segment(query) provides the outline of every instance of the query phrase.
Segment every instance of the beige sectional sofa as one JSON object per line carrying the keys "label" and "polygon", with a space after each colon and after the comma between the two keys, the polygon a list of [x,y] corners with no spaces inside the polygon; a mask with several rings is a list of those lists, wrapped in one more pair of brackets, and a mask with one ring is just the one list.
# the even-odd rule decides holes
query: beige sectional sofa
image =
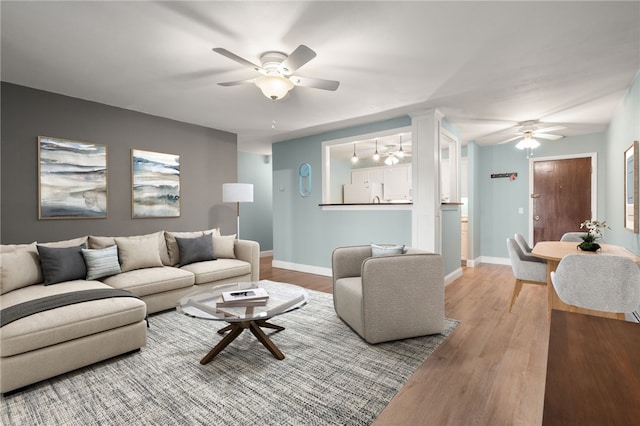
{"label": "beige sectional sofa", "polygon": [[[0,392],[6,393],[36,382],[121,354],[136,350],[146,345],[147,314],[174,308],[181,297],[199,287],[234,282],[259,280],[259,244],[253,241],[238,240],[231,236],[221,236],[217,229],[192,232],[158,232],[141,236],[115,237],[87,236],[70,240],[44,244],[0,245],[0,319],[3,324],[0,330]],[[37,313],[36,300],[38,305],[54,303],[54,307]],[[36,312],[22,317],[24,310]]]}

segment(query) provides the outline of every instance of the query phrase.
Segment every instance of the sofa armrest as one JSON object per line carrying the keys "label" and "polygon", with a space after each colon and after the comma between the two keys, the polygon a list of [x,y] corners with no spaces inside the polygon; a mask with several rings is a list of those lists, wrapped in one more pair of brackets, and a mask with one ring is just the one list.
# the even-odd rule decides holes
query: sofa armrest
{"label": "sofa armrest", "polygon": [[240,240],[236,239],[234,245],[234,250],[236,258],[247,262],[251,264],[251,281],[259,281],[260,263],[260,247],[258,242],[249,240]]}
{"label": "sofa armrest", "polygon": [[363,261],[372,255],[371,245],[363,245],[361,246],[357,246],[339,247],[334,250],[332,254],[332,260],[333,282],[339,279],[347,277],[357,277],[361,275]]}

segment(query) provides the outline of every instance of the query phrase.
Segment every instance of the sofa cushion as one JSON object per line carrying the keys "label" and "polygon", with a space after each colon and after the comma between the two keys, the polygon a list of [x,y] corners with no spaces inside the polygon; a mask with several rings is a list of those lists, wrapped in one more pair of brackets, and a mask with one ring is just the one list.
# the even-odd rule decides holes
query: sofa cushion
{"label": "sofa cushion", "polygon": [[194,283],[194,275],[188,271],[172,267],[162,266],[160,267],[133,270],[102,279],[104,283],[114,288],[128,290],[140,297],[148,295],[192,286]]}
{"label": "sofa cushion", "polygon": [[169,260],[168,266],[177,266],[180,262],[180,255],[179,248],[177,243],[176,238],[194,238],[202,236],[206,234],[210,234],[212,238],[220,235],[218,227],[213,229],[204,231],[180,232],[165,232],[166,247],[168,252]]}
{"label": "sofa cushion", "polygon": [[49,285],[71,280],[84,279],[87,274],[86,265],[81,250],[85,247],[84,243],[83,245],[71,247],[50,247],[37,245],[42,272],[44,280],[44,285]]}
{"label": "sofa cushion", "polygon": [[183,266],[180,269],[191,272],[195,275],[195,284],[203,284],[215,281],[231,278],[248,274],[251,274],[251,264],[242,260],[232,259],[219,259],[215,261],[211,261],[199,262]]}
{"label": "sofa cushion", "polygon": [[115,237],[114,239],[118,248],[118,256],[122,271],[125,272],[138,269],[163,266],[158,249],[158,244],[156,236],[150,236],[146,238]]}
{"label": "sofa cushion", "polygon": [[178,245],[180,258],[179,265],[182,266],[193,263],[203,261],[216,260],[213,251],[213,242],[211,237],[208,233],[201,236],[193,238],[184,238],[176,237],[176,241]]}
{"label": "sofa cushion", "polygon": [[236,236],[234,233],[233,235],[223,236],[213,236],[213,245],[214,255],[218,258],[236,259],[234,248]]}
{"label": "sofa cushion", "polygon": [[105,248],[116,244],[115,238],[141,239],[145,239],[153,237],[157,238],[158,246],[158,251],[163,265],[170,266],[170,261],[165,240],[164,230],[159,232],[143,235],[120,237],[108,237],[94,236],[92,235],[88,237],[89,244],[89,248],[94,249]]}
{"label": "sofa cushion", "polygon": [[87,267],[87,273],[86,280],[92,280],[121,273],[121,268],[119,263],[118,256],[117,246],[114,245],[103,249],[82,249],[82,253]]}
{"label": "sofa cushion", "polygon": [[[23,353],[138,322],[146,317],[146,305],[142,300],[126,297],[118,297],[74,304],[34,314],[15,321],[0,328],[0,356],[5,357]],[[3,296],[0,304],[2,308],[43,297],[75,291],[94,289],[106,289],[110,287],[97,281],[75,280],[48,286],[37,284],[15,290]]]}
{"label": "sofa cushion", "polygon": [[42,274],[37,252],[36,242],[31,244],[11,245],[0,245],[0,295],[19,288],[42,282]]}

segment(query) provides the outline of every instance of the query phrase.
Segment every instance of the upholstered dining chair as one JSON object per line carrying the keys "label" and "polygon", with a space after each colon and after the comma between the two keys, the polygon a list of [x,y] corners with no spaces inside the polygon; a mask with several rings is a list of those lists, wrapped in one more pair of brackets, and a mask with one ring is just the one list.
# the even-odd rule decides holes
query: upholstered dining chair
{"label": "upholstered dining chair", "polygon": [[[583,241],[582,237],[587,233],[585,232],[567,232],[562,235],[560,241],[567,242],[583,242]],[[602,243],[604,242],[602,238],[602,236],[598,236],[595,238],[595,242]]]}
{"label": "upholstered dining chair", "polygon": [[[622,314],[636,310],[640,304],[640,266],[630,259],[621,256],[601,255],[570,254],[562,258],[555,272],[550,273],[554,288],[559,297],[564,303],[578,307],[600,311]],[[624,314],[618,317],[624,319]]]}
{"label": "upholstered dining chair", "polygon": [[373,344],[388,341],[440,333],[444,330],[444,269],[442,257],[438,254],[429,253],[415,248],[405,248],[402,253],[393,255],[374,256],[371,245],[364,246],[337,247],[332,254],[333,284],[333,298],[335,311],[340,318],[367,342]]}
{"label": "upholstered dining chair", "polygon": [[529,261],[533,261],[537,262],[546,263],[546,260],[536,257],[532,255],[532,249],[529,245],[525,238],[520,233],[515,233],[514,238],[520,247],[522,251],[525,256],[525,260]]}
{"label": "upholstered dining chair", "polygon": [[511,265],[515,280],[513,292],[509,307],[511,313],[512,307],[520,292],[523,284],[546,285],[547,269],[546,264],[539,259],[525,254],[520,247],[514,238],[507,238],[507,247]]}

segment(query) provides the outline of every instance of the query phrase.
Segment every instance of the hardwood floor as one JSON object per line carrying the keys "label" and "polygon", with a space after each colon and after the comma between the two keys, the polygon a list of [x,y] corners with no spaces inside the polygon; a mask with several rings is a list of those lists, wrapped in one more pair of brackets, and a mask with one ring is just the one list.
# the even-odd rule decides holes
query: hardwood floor
{"label": "hardwood floor", "polygon": [[[394,425],[540,425],[542,420],[549,328],[546,318],[546,290],[544,286],[525,285],[509,314],[508,307],[514,280],[510,266],[482,264],[475,268],[465,268],[463,276],[447,286],[445,290],[445,316],[461,321],[459,326],[437,350],[422,364],[376,420],[373,426]],[[271,256],[261,259],[261,278],[294,283],[311,289],[328,292],[332,290],[331,278],[285,270],[271,267]]]}

